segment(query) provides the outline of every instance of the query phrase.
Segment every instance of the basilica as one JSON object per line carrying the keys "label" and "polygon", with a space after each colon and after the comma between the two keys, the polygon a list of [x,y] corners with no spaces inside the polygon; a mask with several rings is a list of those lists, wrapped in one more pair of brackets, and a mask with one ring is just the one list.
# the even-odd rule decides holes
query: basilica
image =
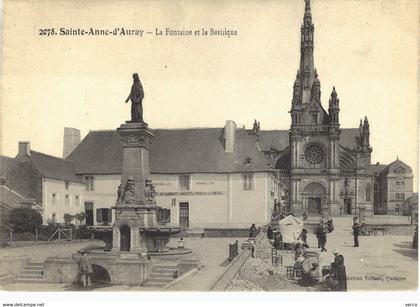
{"label": "basilica", "polygon": [[389,165],[371,164],[370,127],[366,115],[356,129],[340,129],[340,101],[335,87],[332,88],[328,104],[328,112],[323,106],[321,100],[321,85],[314,62],[314,25],[312,19],[310,0],[305,0],[305,9],[301,32],[300,65],[294,82],[290,113],[291,117],[291,124],[288,135],[279,131],[261,132],[265,148],[264,152],[278,173],[278,177],[284,194],[282,198],[293,211],[301,213],[330,215],[357,214],[398,214],[403,200],[412,196],[412,171],[410,167],[398,159]]}

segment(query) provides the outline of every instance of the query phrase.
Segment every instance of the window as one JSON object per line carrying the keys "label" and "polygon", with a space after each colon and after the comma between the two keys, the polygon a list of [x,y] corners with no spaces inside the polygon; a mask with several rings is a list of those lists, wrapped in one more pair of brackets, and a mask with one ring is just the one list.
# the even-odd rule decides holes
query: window
{"label": "window", "polygon": [[403,187],[405,186],[405,182],[403,180],[401,183],[402,188]]}
{"label": "window", "polygon": [[97,223],[100,224],[110,224],[112,221],[112,210],[107,208],[99,208],[96,210],[97,216]]}
{"label": "window", "polygon": [[51,196],[51,201],[52,205],[57,205],[57,195],[56,193],[52,193]]}
{"label": "window", "polygon": [[394,205],[396,206],[395,209],[396,214],[399,215],[400,207],[400,205],[398,204]]}
{"label": "window", "polygon": [[69,186],[69,182],[67,181],[65,181],[65,189],[68,190]]}
{"label": "window", "polygon": [[88,191],[93,191],[94,189],[93,183],[94,179],[94,177],[92,176],[85,176],[84,178],[85,186],[85,190]]}
{"label": "window", "polygon": [[365,196],[366,202],[370,202],[371,200],[371,186],[369,183],[366,187]]}
{"label": "window", "polygon": [[396,185],[399,186],[400,184],[399,180],[398,182],[397,180]]}
{"label": "window", "polygon": [[57,221],[57,214],[55,213],[51,213],[50,216],[50,222],[54,223],[54,225]]}
{"label": "window", "polygon": [[80,206],[80,197],[81,196],[77,195],[75,197],[75,204],[76,206]]}
{"label": "window", "polygon": [[398,193],[396,193],[396,199],[400,200],[398,199],[400,199],[400,194]]}
{"label": "window", "polygon": [[190,190],[190,176],[188,175],[182,175],[184,176],[179,176],[179,185],[181,190]]}
{"label": "window", "polygon": [[65,196],[65,206],[70,206],[70,197],[67,193]]}
{"label": "window", "polygon": [[318,114],[312,114],[312,124],[318,124]]}
{"label": "window", "polygon": [[400,193],[400,199],[404,200],[405,198],[405,197],[404,193]]}
{"label": "window", "polygon": [[243,174],[243,189],[247,191],[252,190],[253,188],[253,174]]}

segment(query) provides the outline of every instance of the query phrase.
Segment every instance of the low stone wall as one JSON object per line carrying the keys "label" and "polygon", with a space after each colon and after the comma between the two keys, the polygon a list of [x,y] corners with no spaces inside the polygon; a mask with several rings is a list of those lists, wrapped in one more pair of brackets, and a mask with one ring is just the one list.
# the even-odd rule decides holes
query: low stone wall
{"label": "low stone wall", "polygon": [[[240,251],[239,255],[234,258],[232,262],[228,265],[226,269],[222,274],[218,276],[216,280],[212,282],[206,290],[209,291],[224,291],[227,287],[230,282],[239,274],[241,268],[245,262],[251,255],[251,250],[246,247]],[[260,232],[255,239],[257,245],[265,235],[265,232]]]}
{"label": "low stone wall", "polygon": [[[370,224],[365,226],[365,227],[370,235],[373,235],[373,231],[375,228],[378,229],[385,229],[385,234],[388,235],[400,235],[413,236],[414,234],[415,225],[392,225]],[[377,232],[380,233],[380,231]]]}
{"label": "low stone wall", "polygon": [[249,228],[205,228],[203,229],[204,237],[212,238],[215,237],[221,238],[222,237],[226,238],[227,237],[237,237],[235,238],[244,237],[248,237],[249,235]]}
{"label": "low stone wall", "polygon": [[[89,257],[93,265],[98,265],[107,271],[109,275],[111,284],[140,285],[148,278],[149,273],[150,261],[142,258],[131,258],[128,254],[126,259],[125,257],[118,254],[105,253],[101,254],[90,254]],[[45,262],[45,271],[44,275],[47,282],[56,283],[72,283],[77,276],[78,268],[77,262],[71,258],[48,258]]]}

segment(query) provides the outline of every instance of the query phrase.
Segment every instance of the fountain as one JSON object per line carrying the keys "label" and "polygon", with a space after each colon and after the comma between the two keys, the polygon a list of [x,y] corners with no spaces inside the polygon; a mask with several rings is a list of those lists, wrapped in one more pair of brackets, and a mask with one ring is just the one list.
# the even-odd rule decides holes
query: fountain
{"label": "fountain", "polygon": [[[143,90],[138,75],[133,74],[134,83],[128,100],[132,99],[131,120],[121,125],[117,130],[120,136],[123,147],[123,158],[121,183],[118,188],[116,205],[112,208],[115,212],[115,221],[111,229],[110,227],[96,230],[96,235],[108,244],[108,251],[100,250],[92,250],[89,254],[92,264],[107,271],[111,284],[120,284],[141,285],[147,280],[151,264],[151,258],[157,256],[168,256],[173,259],[192,252],[187,249],[171,250],[166,246],[171,235],[179,233],[183,229],[178,227],[172,228],[165,225],[166,218],[162,218],[167,211],[157,206],[155,198],[156,194],[153,183],[150,179],[149,160],[149,149],[154,136],[153,132],[143,120],[142,107]],[[77,264],[73,259],[65,258],[48,258],[45,264],[46,268],[45,279],[51,282],[72,282],[77,273]],[[185,263],[179,261],[180,271],[185,271]],[[190,259],[188,262],[195,266],[198,264]]]}

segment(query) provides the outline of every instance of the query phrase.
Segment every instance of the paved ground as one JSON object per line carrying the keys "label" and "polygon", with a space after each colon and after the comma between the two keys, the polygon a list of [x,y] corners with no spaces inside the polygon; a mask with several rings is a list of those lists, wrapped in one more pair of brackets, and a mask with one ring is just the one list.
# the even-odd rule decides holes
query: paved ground
{"label": "paved ground", "polygon": [[[352,224],[352,220],[348,218],[337,218],[334,223],[335,227],[334,232],[328,235],[326,249],[327,247],[327,253],[321,253],[321,265],[328,265],[333,257],[332,252],[337,248],[345,259],[346,270],[348,278],[348,290],[413,290],[417,288],[418,272],[418,255],[417,250],[411,248],[413,238],[410,236],[367,236],[359,237],[360,248],[353,247]],[[309,239],[309,246],[317,246],[316,236],[310,234]]]}
{"label": "paved ground", "polygon": [[[412,237],[406,236],[381,236],[359,237],[360,247],[354,249],[351,228],[352,223],[351,218],[336,218],[335,223],[335,231],[327,236],[327,253],[321,253],[321,265],[328,265],[332,259],[334,250],[338,249],[345,259],[349,291],[362,290],[414,290],[417,286],[417,265],[418,257],[417,250],[411,249]],[[208,286],[224,269],[220,264],[228,257],[228,244],[234,242],[235,238],[224,238],[220,239],[212,238],[186,238],[185,247],[191,248],[196,256],[200,258],[203,267],[169,289],[173,291],[204,291]],[[53,244],[46,245],[10,248],[0,250],[0,258],[27,255],[31,257],[33,262],[39,262],[44,260],[49,256],[61,256],[70,255],[79,249],[91,246],[101,246],[102,242],[94,241],[77,243]],[[50,284],[11,284],[1,286],[5,290],[30,290],[39,291],[72,290],[68,285]],[[150,289],[126,286],[111,286],[99,289],[105,291],[150,291]],[[315,235],[309,233],[308,242],[310,246],[317,246]],[[176,247],[176,238],[169,243]],[[239,239],[241,243],[245,239]]]}

